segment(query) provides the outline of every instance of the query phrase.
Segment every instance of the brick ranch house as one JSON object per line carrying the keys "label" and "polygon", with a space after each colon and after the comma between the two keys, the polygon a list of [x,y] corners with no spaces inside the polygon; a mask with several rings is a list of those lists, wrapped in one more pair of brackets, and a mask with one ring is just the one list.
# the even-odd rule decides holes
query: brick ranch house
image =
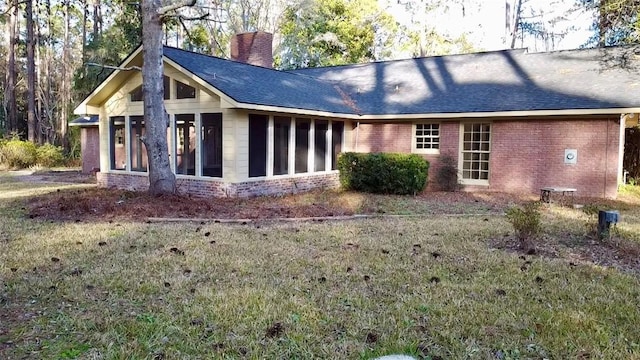
{"label": "brick ranch house", "polygon": [[[171,165],[177,176],[179,191],[199,196],[248,196],[286,193],[337,185],[336,157],[342,151],[419,153],[430,161],[433,175],[443,154],[453,157],[458,164],[461,181],[467,190],[478,190],[537,193],[544,186],[576,187],[578,196],[615,197],[621,179],[625,120],[640,112],[640,72],[638,68],[640,49],[632,47],[576,50],[530,54],[520,49],[461,55],[442,56],[287,71],[272,70],[271,34],[259,32],[236,35],[232,42],[232,61],[169,47],[164,47],[165,103],[169,118],[168,134]],[[141,190],[148,188],[146,153],[139,137],[144,135],[141,72],[116,70],[75,109],[76,114],[99,116],[99,186]],[[142,48],[138,48],[120,64],[122,68],[142,65]]]}

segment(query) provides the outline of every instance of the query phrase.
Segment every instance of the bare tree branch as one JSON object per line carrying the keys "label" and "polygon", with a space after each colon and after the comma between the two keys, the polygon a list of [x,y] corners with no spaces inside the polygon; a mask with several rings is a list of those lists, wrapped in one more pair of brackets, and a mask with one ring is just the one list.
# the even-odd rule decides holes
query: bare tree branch
{"label": "bare tree branch", "polygon": [[142,71],[142,68],[137,66],[126,67],[122,67],[112,66],[94,63],[85,63],[85,66],[89,66],[100,67],[104,69],[109,69],[125,71],[130,71],[134,70],[138,71]]}
{"label": "bare tree branch", "polygon": [[174,3],[158,8],[157,13],[161,15],[161,16],[165,16],[168,12],[176,10],[183,7],[189,6],[193,6],[196,4],[196,0],[179,0]]}
{"label": "bare tree branch", "polygon": [[206,20],[210,14],[209,13],[205,13],[205,14],[195,17],[187,17],[183,15],[168,15],[163,18],[177,18],[180,22],[185,21],[189,21]]}

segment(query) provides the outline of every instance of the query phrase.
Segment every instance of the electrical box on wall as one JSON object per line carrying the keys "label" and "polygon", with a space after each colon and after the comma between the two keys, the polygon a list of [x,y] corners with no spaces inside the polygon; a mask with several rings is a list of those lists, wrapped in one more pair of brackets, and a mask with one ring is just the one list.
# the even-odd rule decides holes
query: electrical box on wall
{"label": "electrical box on wall", "polygon": [[564,159],[564,163],[567,164],[576,164],[577,162],[577,149],[565,149]]}

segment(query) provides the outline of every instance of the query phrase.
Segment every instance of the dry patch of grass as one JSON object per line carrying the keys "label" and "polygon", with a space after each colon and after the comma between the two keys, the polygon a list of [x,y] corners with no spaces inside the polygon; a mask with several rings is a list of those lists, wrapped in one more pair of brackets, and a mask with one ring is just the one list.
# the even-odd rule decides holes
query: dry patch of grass
{"label": "dry patch of grass", "polygon": [[[0,358],[91,358],[95,359],[148,358],[183,359],[192,358],[307,359],[322,358],[367,359],[381,354],[404,353],[427,357],[452,359],[603,358],[640,358],[640,310],[640,280],[634,275],[584,259],[576,262],[568,253],[588,244],[582,216],[577,210],[554,207],[545,208],[543,248],[549,247],[549,256],[529,256],[492,247],[497,238],[506,242],[513,237],[508,223],[500,216],[449,217],[426,211],[424,217],[376,219],[340,222],[234,225],[215,224],[150,224],[117,218],[77,222],[29,219],[14,200],[0,198],[0,339]],[[430,208],[414,198],[377,198],[375,207],[395,208],[400,200],[424,210]],[[625,210],[620,229],[636,234],[634,210]],[[468,199],[469,206],[485,207],[486,214],[497,212],[502,205]],[[369,206],[370,201],[350,193],[348,202],[356,207]],[[4,189],[20,191],[22,184],[5,184],[0,177],[0,194]],[[478,213],[479,209],[459,205],[461,213]],[[308,195],[301,203],[321,203],[314,195]],[[290,198],[278,203],[283,209]]]}

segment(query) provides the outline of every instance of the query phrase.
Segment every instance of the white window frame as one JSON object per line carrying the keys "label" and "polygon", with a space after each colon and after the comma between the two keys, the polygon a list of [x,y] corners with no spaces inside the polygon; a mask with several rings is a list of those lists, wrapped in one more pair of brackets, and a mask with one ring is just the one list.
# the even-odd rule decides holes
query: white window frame
{"label": "white window frame", "polygon": [[[422,154],[440,154],[441,139],[442,131],[441,123],[437,122],[417,122],[412,124],[412,134],[411,138],[412,144],[412,152]],[[438,149],[431,148],[427,149],[422,148],[418,148],[418,140],[417,142],[418,137],[417,133],[419,125],[424,125],[437,126],[438,136],[426,136],[422,135],[422,137],[429,138],[438,138]]]}
{"label": "white window frame", "polygon": [[[490,165],[492,148],[491,143],[492,141],[493,123],[489,121],[484,121],[482,122],[466,122],[460,123],[459,132],[459,146],[458,169],[460,176],[460,183],[464,185],[473,185],[488,186],[491,176],[491,167]],[[472,151],[464,151],[464,129],[466,125],[477,125],[475,124],[484,125],[489,125],[489,150],[487,151],[482,150]],[[464,156],[465,152],[489,153],[489,160],[487,174],[488,174],[487,179],[464,179]]]}

